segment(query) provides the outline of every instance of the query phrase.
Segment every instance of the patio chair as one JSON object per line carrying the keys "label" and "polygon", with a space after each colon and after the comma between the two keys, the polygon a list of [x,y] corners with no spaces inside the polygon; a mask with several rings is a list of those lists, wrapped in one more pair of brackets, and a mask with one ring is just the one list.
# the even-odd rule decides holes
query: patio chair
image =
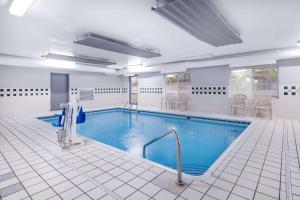
{"label": "patio chair", "polygon": [[167,108],[170,109],[176,109],[177,99],[178,98],[174,95],[171,95],[167,96]]}
{"label": "patio chair", "polygon": [[174,95],[170,94],[166,94],[166,96],[162,98],[161,103],[161,110],[164,106],[166,109],[173,109],[175,106],[175,99]]}
{"label": "patio chair", "polygon": [[188,97],[184,95],[180,95],[178,98],[177,103],[176,101],[177,105],[177,108],[182,111],[188,110],[187,109]]}
{"label": "patio chair", "polygon": [[246,115],[247,101],[247,96],[243,94],[236,94],[236,96],[235,94],[231,100],[231,110],[233,110],[233,113],[236,114],[237,114],[237,109],[242,109],[244,113],[244,115]]}
{"label": "patio chair", "polygon": [[255,112],[256,116],[260,116],[261,114],[261,110],[267,110],[269,112],[270,116],[271,119],[272,117],[272,108],[273,100],[272,96],[258,96],[255,101]]}

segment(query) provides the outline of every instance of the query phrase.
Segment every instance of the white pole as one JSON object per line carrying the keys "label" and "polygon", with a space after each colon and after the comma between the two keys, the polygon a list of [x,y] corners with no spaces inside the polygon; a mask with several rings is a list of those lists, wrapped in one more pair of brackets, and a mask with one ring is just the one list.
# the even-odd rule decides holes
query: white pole
{"label": "white pole", "polygon": [[77,98],[71,102],[71,106],[73,113],[72,111],[72,116],[71,133],[71,143],[72,145],[76,144],[80,144],[81,142],[80,138],[77,137],[77,131],[76,133],[77,127],[77,118],[79,111],[79,101]]}

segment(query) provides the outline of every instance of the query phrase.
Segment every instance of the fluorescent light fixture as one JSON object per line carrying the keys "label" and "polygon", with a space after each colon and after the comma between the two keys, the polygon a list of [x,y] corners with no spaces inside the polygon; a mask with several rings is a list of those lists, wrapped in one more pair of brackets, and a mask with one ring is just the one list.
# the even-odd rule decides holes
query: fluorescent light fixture
{"label": "fluorescent light fixture", "polygon": [[75,63],[69,61],[65,61],[53,59],[46,59],[44,63],[46,66],[51,67],[57,68],[68,69],[72,69],[76,68],[76,67]]}
{"label": "fluorescent light fixture", "polygon": [[299,57],[300,55],[300,48],[297,48],[297,47],[293,49],[287,51],[282,54],[282,58],[290,58]]}
{"label": "fluorescent light fixture", "polygon": [[73,56],[57,54],[51,53],[49,53],[43,56],[44,57],[48,59],[51,59],[67,61],[89,65],[98,65],[102,66],[113,65],[117,63],[106,60],[102,59],[97,59],[88,57],[78,56]]}
{"label": "fluorescent light fixture", "polygon": [[137,65],[135,66],[131,66],[127,67],[127,71],[131,73],[140,73],[149,72],[153,70],[153,68],[149,67],[144,67],[141,65]]}
{"label": "fluorescent light fixture", "polygon": [[122,75],[128,77],[132,76],[136,76],[136,74],[130,73],[128,74],[127,74]]}
{"label": "fluorescent light fixture", "polygon": [[177,76],[174,74],[167,74],[167,77],[170,78],[175,78]]}
{"label": "fluorescent light fixture", "polygon": [[134,47],[131,46],[123,42],[117,41],[113,39],[102,36],[93,33],[89,33],[84,36],[80,38],[76,41],[73,42],[76,44],[101,49],[122,54],[135,56],[143,58],[148,58],[157,57],[161,56],[161,54],[153,52],[149,50],[145,50]]}
{"label": "fluorescent light fixture", "polygon": [[13,1],[9,9],[10,14],[20,17],[22,17],[26,12],[32,4],[35,1],[33,0],[13,0]]}
{"label": "fluorescent light fixture", "polygon": [[168,20],[172,23],[178,26],[198,39],[204,42],[212,45],[216,47],[221,46],[233,44],[242,43],[242,41],[239,36],[239,35],[225,19],[221,15],[208,0],[169,0],[163,5],[156,8],[151,9]]}
{"label": "fluorescent light fixture", "polygon": [[143,64],[134,64],[130,65],[127,65],[126,67],[127,69],[134,68],[142,68],[143,66]]}

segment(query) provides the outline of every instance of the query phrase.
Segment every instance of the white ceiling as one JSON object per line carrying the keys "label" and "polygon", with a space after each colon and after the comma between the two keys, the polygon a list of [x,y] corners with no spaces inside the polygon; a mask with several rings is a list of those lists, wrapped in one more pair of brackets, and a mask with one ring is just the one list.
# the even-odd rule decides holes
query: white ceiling
{"label": "white ceiling", "polygon": [[[118,63],[117,68],[122,68],[128,65],[142,63],[146,65],[150,65],[177,60],[237,53],[276,48],[295,46],[300,37],[300,0],[210,0],[232,26],[240,33],[243,43],[221,47],[216,47],[203,43],[150,10],[151,6],[156,6],[156,0],[36,0],[28,12],[21,18],[10,15],[8,11],[11,0],[0,0],[0,53],[38,58],[45,52],[60,52],[109,59]],[[77,36],[90,32],[126,42],[137,47],[159,50],[162,56],[157,58],[144,59],[72,44]]]}

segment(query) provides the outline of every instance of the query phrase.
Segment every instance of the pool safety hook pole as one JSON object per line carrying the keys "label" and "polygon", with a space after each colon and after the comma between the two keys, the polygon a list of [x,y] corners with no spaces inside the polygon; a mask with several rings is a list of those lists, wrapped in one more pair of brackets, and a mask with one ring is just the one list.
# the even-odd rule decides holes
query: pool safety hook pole
{"label": "pool safety hook pole", "polygon": [[172,129],[167,129],[167,130],[162,133],[162,134],[155,138],[150,141],[143,146],[143,158],[145,158],[145,155],[146,147],[151,144],[155,142],[168,135],[168,134],[172,134],[175,137],[177,146],[177,179],[176,184],[182,186],[184,185],[184,182],[182,180],[182,167],[181,150],[181,145],[179,137],[176,131]]}

